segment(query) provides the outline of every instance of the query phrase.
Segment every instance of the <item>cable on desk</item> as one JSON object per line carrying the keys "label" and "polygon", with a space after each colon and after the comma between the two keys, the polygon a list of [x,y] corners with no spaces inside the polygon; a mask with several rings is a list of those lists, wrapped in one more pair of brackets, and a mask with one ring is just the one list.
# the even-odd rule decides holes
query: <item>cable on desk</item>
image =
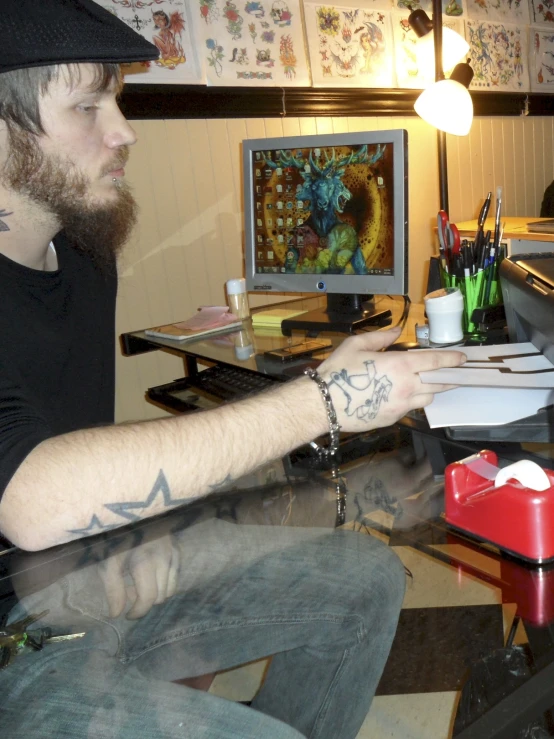
{"label": "cable on desk", "polygon": [[402,313],[397,323],[392,328],[400,325],[403,330],[406,324],[409,314],[410,307],[411,305],[411,301],[408,295],[403,295],[404,305]]}
{"label": "cable on desk", "polygon": [[[402,313],[395,325],[386,328],[394,328],[400,325],[404,329],[406,323],[409,315],[410,305],[411,307],[411,301],[408,295],[403,295],[404,305]],[[356,333],[374,332],[375,328],[361,328]],[[387,295],[390,299],[394,299],[392,295]]]}

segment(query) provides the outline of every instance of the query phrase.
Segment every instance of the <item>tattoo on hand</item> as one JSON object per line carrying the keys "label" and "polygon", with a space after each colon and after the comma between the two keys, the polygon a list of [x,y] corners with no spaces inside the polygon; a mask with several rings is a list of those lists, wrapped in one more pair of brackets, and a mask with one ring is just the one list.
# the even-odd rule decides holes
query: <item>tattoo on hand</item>
{"label": "tattoo on hand", "polygon": [[341,390],[345,397],[346,403],[344,411],[349,417],[355,415],[359,420],[370,421],[376,417],[383,402],[387,402],[392,388],[392,383],[385,374],[378,378],[374,360],[364,362],[366,369],[366,374],[349,375],[347,370],[343,369],[339,372],[332,372],[329,385],[334,384]]}
{"label": "tattoo on hand", "polygon": [[13,214],[13,212],[8,212],[4,209],[0,209],[0,232],[10,231],[10,229],[8,225],[1,219],[8,216],[9,216]]}

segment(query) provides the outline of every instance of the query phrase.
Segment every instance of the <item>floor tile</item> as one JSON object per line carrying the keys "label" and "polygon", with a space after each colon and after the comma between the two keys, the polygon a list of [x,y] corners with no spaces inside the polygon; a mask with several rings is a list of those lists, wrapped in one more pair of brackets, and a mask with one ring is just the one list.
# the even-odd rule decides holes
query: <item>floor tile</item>
{"label": "floor tile", "polygon": [[499,604],[468,607],[426,608],[405,609],[401,612],[397,631],[386,666],[376,692],[377,695],[385,695],[459,690],[463,686],[468,670],[475,662],[496,649],[502,648],[504,643],[504,625],[502,608]]}
{"label": "floor tile", "polygon": [[218,673],[213,682],[209,692],[224,698],[235,701],[248,701],[252,699],[257,691],[261,683],[267,667],[269,660],[264,659],[233,669]]}
{"label": "floor tile", "polygon": [[379,696],[374,699],[371,709],[358,734],[357,739],[449,739],[458,698],[457,692],[436,692],[436,693],[401,695]]}
{"label": "floor tile", "polygon": [[403,608],[414,608],[450,606],[463,606],[497,604],[502,602],[501,591],[494,586],[482,581],[478,578],[457,570],[425,553],[406,547],[394,547],[394,549],[413,577],[408,576]]}

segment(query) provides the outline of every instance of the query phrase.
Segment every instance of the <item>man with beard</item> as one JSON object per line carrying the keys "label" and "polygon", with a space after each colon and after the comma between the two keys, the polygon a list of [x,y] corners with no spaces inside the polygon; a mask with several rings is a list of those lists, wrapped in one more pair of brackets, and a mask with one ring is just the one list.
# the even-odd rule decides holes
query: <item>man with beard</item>
{"label": "man with beard", "polygon": [[[3,0],[0,30],[0,293],[0,532],[23,550],[40,550],[159,514],[206,495],[223,480],[233,479],[327,432],[330,423],[352,432],[390,425],[412,408],[425,406],[442,387],[421,384],[419,371],[462,363],[460,352],[429,352],[408,356],[378,353],[398,337],[398,330],[350,338],[320,367],[316,378],[304,376],[270,392],[208,412],[139,424],[113,425],[116,256],[133,223],[136,209],[123,178],[128,149],[137,137],[118,109],[119,63],[157,58],[157,49],[91,0]],[[87,633],[83,640],[20,655],[0,676],[0,729],[3,736],[120,736],[299,737],[354,737],[367,712],[394,634],[403,592],[403,570],[393,552],[370,537],[344,532],[333,534],[267,527],[231,534],[197,526],[180,536],[166,535],[147,550],[134,549],[124,563],[117,556],[51,592],[22,603],[9,615],[9,624],[29,613],[49,610],[54,625],[62,622]],[[196,691],[153,680],[170,656],[183,655],[183,677],[225,668],[278,652],[251,711]],[[371,420],[356,411],[370,403],[372,390],[356,379],[367,375],[368,364],[390,387]],[[128,616],[122,569],[133,566],[134,589]],[[184,592],[196,575],[204,583],[193,599]],[[277,576],[280,593],[277,604],[272,586]]]}

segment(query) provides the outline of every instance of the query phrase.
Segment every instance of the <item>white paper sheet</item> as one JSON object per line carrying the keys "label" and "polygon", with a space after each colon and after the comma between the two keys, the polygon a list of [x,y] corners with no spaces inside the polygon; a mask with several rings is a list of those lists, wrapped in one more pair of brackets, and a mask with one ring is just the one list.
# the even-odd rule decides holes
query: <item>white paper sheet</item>
{"label": "white paper sheet", "polygon": [[436,394],[432,403],[424,409],[430,428],[437,428],[448,426],[495,426],[510,423],[534,414],[542,408],[554,403],[554,389],[525,389],[460,387],[443,393]]}
{"label": "white paper sheet", "polygon": [[529,342],[513,344],[493,345],[460,348],[466,354],[468,361],[460,367],[439,369],[420,373],[422,382],[452,384],[466,386],[492,388],[506,388],[549,389],[554,388],[554,366]]}

